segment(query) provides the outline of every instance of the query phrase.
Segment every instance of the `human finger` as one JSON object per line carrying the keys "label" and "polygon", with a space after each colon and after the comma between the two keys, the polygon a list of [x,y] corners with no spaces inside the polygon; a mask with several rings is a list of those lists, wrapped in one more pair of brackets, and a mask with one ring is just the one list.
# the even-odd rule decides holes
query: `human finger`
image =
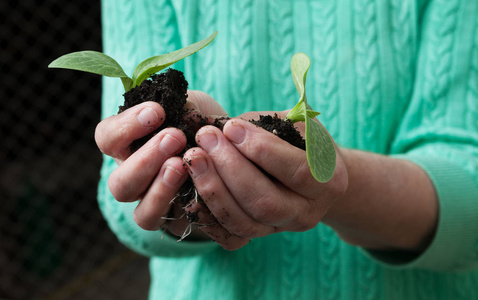
{"label": "human finger", "polygon": [[179,216],[194,212],[198,220],[188,220],[188,218],[183,217],[177,218],[170,218],[167,224],[167,230],[172,234],[178,237],[178,241],[181,241],[185,239],[195,239],[204,240],[205,237],[196,231],[199,230],[208,237],[219,244],[225,249],[231,251],[239,249],[248,243],[250,239],[235,236],[229,232],[222,226],[202,203],[193,201],[185,207],[181,207],[175,203],[173,207],[173,216]]}
{"label": "human finger", "polygon": [[340,189],[334,189],[333,184],[339,179],[336,178],[328,184],[321,184],[312,176],[305,151],[294,146],[265,130],[240,119],[235,119],[226,123],[223,130],[226,137],[242,154],[259,166],[283,184],[306,198],[313,199],[319,195],[323,198],[332,197],[339,197],[333,193],[339,193]]}
{"label": "human finger", "polygon": [[[234,200],[246,214],[256,222],[271,230],[256,230],[253,236],[261,236],[286,230],[291,231],[303,231],[314,227],[322,218],[330,204],[327,198],[322,201],[315,201],[321,196],[316,194],[314,198],[307,198],[284,185],[279,181],[272,178],[265,172],[240,152],[218,129],[213,127],[209,128],[204,127],[197,133],[197,142],[207,153],[213,162],[216,171]],[[234,219],[237,209],[231,209],[227,218],[231,220],[231,223],[238,224]],[[278,164],[282,163],[271,158],[271,162]],[[209,180],[211,176],[207,176],[205,180]],[[207,186],[207,182],[203,184]]]}
{"label": "human finger", "polygon": [[208,94],[204,92],[195,90],[188,90],[188,100],[185,107],[191,109],[195,110],[199,112],[204,116],[220,116],[224,117],[227,116],[227,113],[217,101]]}
{"label": "human finger", "polygon": [[[184,156],[185,164],[195,184],[196,189],[210,211],[215,217],[221,226],[234,235],[239,237],[248,238],[252,238],[269,234],[274,231],[274,228],[259,223],[246,213],[231,193],[216,170],[215,164],[205,151],[200,148],[192,148],[186,152]],[[198,133],[197,140],[201,141],[201,131]],[[204,220],[198,219],[203,224]],[[207,142],[203,139],[203,145]],[[227,152],[228,148],[223,150]],[[210,130],[215,127],[211,127]]]}
{"label": "human finger", "polygon": [[134,220],[140,227],[146,230],[158,230],[167,221],[166,217],[170,209],[174,199],[179,190],[189,176],[183,166],[182,159],[178,157],[172,157],[164,162],[159,173],[149,187],[137,207],[134,212]]}
{"label": "human finger", "polygon": [[132,142],[150,133],[161,125],[165,117],[164,109],[157,103],[153,102],[144,102],[128,109],[117,115],[112,116],[101,121],[97,126],[95,132],[95,140],[101,152],[114,158],[120,163],[126,159],[131,153],[130,146]]}
{"label": "human finger", "polygon": [[[222,181],[232,196],[233,201],[230,202],[236,204],[254,221],[266,227],[257,227],[252,229],[254,233],[253,236],[263,236],[272,233],[275,228],[284,226],[297,218],[296,214],[297,210],[295,206],[297,199],[289,199],[289,195],[265,173],[246,157],[241,154],[224,136],[220,130],[212,126],[208,127],[204,127],[198,132],[196,141],[209,156],[213,162],[214,170]],[[228,219],[234,217],[240,210],[230,205],[230,211],[226,210],[229,214]],[[209,176],[204,179],[206,184],[210,177]],[[231,221],[234,225],[239,222]],[[251,229],[246,227],[247,230]]]}
{"label": "human finger", "polygon": [[[318,201],[304,197],[284,185],[270,176],[236,149],[216,127],[203,127],[198,133],[196,138],[197,142],[207,154],[207,156],[196,151],[196,155],[210,158],[214,172],[209,173],[202,180],[193,177],[203,196],[208,207],[218,206],[210,209],[220,212],[215,216],[229,232],[242,237],[245,236],[258,237],[281,231],[301,231],[308,230],[316,226],[325,213],[330,203],[327,198],[322,201]],[[221,184],[220,179],[231,196],[233,201],[228,201],[228,197],[221,197],[213,198],[214,201],[207,202],[208,194],[204,190],[216,191]],[[251,223],[246,223],[237,219],[242,212],[251,218],[253,222],[261,224],[251,227]],[[193,167],[192,174],[197,174],[193,161],[188,168]],[[241,234],[237,232],[238,228],[246,231]],[[224,223],[224,219],[231,223],[231,227]],[[235,203],[239,208],[226,204]]]}
{"label": "human finger", "polygon": [[117,201],[124,202],[130,202],[138,200],[141,196],[145,192],[160,170],[164,162],[169,158],[178,154],[186,146],[186,138],[183,132],[178,129],[172,128],[168,128],[161,131],[152,138],[144,145],[134,153],[112,172],[108,180],[108,185],[113,195]]}

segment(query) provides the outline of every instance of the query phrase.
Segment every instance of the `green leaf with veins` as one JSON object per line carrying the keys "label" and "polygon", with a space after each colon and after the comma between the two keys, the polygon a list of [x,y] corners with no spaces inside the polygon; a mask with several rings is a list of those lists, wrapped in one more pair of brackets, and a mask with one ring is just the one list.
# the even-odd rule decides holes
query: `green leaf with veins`
{"label": "green leaf with veins", "polygon": [[89,51],[82,51],[70,53],[62,56],[56,59],[47,66],[50,68],[59,68],[75,70],[87,72],[109,77],[117,77],[121,79],[126,90],[132,89],[133,83],[132,79],[127,76],[118,62],[109,56],[100,52],[87,50]]}
{"label": "green leaf with veins", "polygon": [[126,92],[136,86],[140,85],[143,80],[167,67],[200,50],[212,42],[217,35],[217,31],[203,40],[167,54],[151,57],[145,60],[138,65],[133,72],[133,78],[126,75],[123,69],[116,60],[105,54],[95,51],[83,51],[66,54],[58,58],[48,65],[49,68],[58,68],[69,69],[93,73],[109,77],[117,77],[121,79]]}
{"label": "green leaf with veins", "polygon": [[190,45],[178,50],[171,52],[167,54],[151,57],[145,60],[138,65],[135,69],[133,73],[133,82],[134,86],[139,85],[143,80],[147,78],[151,75],[158,72],[163,69],[181,60],[186,57],[191,55],[200,50],[206,46],[214,40],[217,34],[217,31],[211,35],[203,40]]}
{"label": "green leaf with veins", "polygon": [[308,70],[310,66],[310,60],[308,56],[302,53],[296,53],[293,57],[291,63],[291,71],[294,83],[300,96],[299,102],[295,106],[289,113],[286,118],[294,122],[305,122],[305,130],[306,152],[308,163],[313,177],[318,181],[323,183],[329,181],[332,177],[334,173],[336,164],[336,156],[334,144],[326,129],[313,119],[320,113],[313,110],[307,102],[305,90],[306,78]]}

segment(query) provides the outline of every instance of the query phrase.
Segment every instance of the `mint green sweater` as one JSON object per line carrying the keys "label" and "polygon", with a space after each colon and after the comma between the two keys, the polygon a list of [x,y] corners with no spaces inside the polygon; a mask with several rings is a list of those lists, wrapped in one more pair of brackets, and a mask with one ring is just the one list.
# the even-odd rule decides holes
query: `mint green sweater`
{"label": "mint green sweater", "polygon": [[[319,118],[340,146],[391,155],[415,162],[428,173],[436,188],[440,207],[438,229],[431,245],[419,257],[409,257],[400,253],[369,252],[342,242],[330,228],[320,224],[314,229],[300,233],[285,232],[253,240],[239,251],[227,252],[213,242],[179,242],[163,233],[143,231],[133,221],[132,212],[136,204],[118,204],[107,189],[106,180],[116,166],[112,159],[105,157],[99,189],[100,207],[112,229],[123,243],[140,253],[151,257],[151,299],[388,299],[478,299],[478,140],[478,0],[227,0],[103,0],[104,51],[119,61],[130,75],[136,63],[150,56],[168,52],[204,38],[218,29],[219,35],[212,45],[174,66],[184,71],[191,88],[206,91],[219,101],[232,116],[251,110],[283,110],[292,107],[298,99],[290,74],[289,62],[294,52],[304,52],[311,57],[312,63],[307,82],[308,96],[313,108],[321,112]],[[118,79],[104,79],[103,118],[115,114],[122,100],[122,85]]]}

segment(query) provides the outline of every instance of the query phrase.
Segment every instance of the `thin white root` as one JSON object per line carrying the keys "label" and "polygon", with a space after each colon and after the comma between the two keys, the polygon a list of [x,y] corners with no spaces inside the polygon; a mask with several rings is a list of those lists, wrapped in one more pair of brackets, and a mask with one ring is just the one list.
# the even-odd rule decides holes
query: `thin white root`
{"label": "thin white root", "polygon": [[177,242],[181,242],[183,240],[192,233],[194,224],[197,228],[204,227],[212,226],[218,224],[218,221],[215,221],[215,222],[204,224],[190,223],[186,228],[181,237],[177,241]]}
{"label": "thin white root", "polygon": [[194,200],[197,204],[198,200],[198,194],[197,189],[194,189],[195,194],[194,199]]}
{"label": "thin white root", "polygon": [[176,199],[181,195],[177,194],[169,203],[169,204],[173,204]]}
{"label": "thin white root", "polygon": [[193,224],[191,223],[190,223],[185,230],[183,234],[179,240],[176,242],[181,242],[183,240],[188,236],[191,234],[192,230],[192,228]]}
{"label": "thin white root", "polygon": [[167,229],[167,224],[165,224],[160,228],[162,229],[162,233],[161,240],[163,239]]}
{"label": "thin white root", "polygon": [[169,204],[173,204],[176,199],[180,197],[185,197],[190,194],[192,194],[193,189],[194,189],[195,197],[194,195],[194,199],[197,203],[198,196],[197,189],[196,189],[193,187],[191,187],[186,193],[182,194],[176,194],[176,196],[171,200],[170,200]]}
{"label": "thin white root", "polygon": [[[169,203],[169,204],[173,204],[176,199],[180,197],[185,197],[194,193],[194,197],[189,201],[187,205],[182,208],[184,211],[187,207],[191,206],[191,200],[198,204],[200,195],[199,194],[196,188],[194,187],[193,187],[185,193],[184,194],[180,194],[178,193]],[[181,242],[183,240],[191,234],[193,230],[193,226],[203,227],[204,226],[211,226],[216,224],[218,223],[217,221],[209,224],[202,224],[200,225],[194,222],[189,223],[182,235],[177,241],[177,242]],[[186,212],[184,212],[181,216],[177,218],[171,217],[161,217],[162,220],[173,221],[175,221],[183,218],[186,214]],[[164,232],[168,229],[166,225],[165,228],[163,232],[163,236],[164,236]]]}

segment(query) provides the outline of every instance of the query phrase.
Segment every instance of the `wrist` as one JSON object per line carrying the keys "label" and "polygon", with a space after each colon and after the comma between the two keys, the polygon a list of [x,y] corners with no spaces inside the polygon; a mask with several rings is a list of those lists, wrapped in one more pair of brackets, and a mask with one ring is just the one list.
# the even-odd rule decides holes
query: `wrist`
{"label": "wrist", "polygon": [[361,247],[380,250],[396,250],[419,251],[428,245],[431,236],[435,230],[437,215],[437,201],[433,186],[425,172],[418,166],[406,160],[389,157],[384,155],[349,149],[341,149],[341,153],[349,175],[349,184],[346,193],[333,204],[321,222],[331,227],[345,242]]}

